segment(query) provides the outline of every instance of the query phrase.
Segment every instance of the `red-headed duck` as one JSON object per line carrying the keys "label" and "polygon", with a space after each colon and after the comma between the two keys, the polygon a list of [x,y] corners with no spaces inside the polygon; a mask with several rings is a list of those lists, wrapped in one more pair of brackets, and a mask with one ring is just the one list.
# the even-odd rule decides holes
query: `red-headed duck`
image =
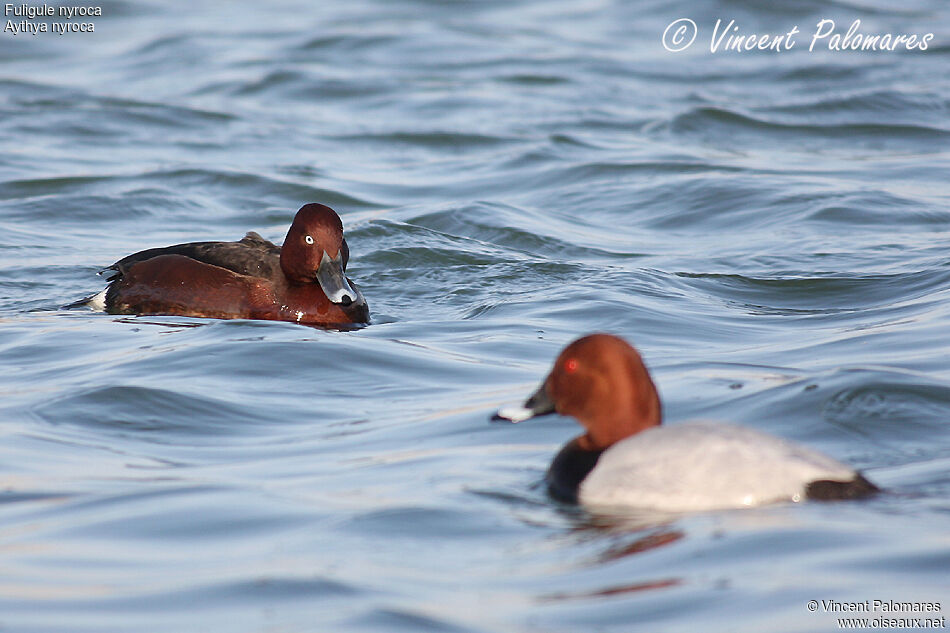
{"label": "red-headed duck", "polygon": [[734,508],[807,499],[847,499],[871,494],[879,489],[852,468],[816,451],[748,428],[705,422],[685,423],[661,428],[661,403],[654,384],[638,352],[624,340],[608,334],[593,334],[574,341],[563,350],[541,387],[520,407],[502,408],[493,418],[516,422],[552,413],[574,417],[587,431],[562,447],[545,475],[550,494],[557,499],[592,506],[627,506],[677,512]]}
{"label": "red-headed duck", "polygon": [[238,242],[196,242],[140,251],[117,261],[105,270],[115,271],[106,289],[82,303],[113,314],[168,315],[229,319],[238,318],[288,321],[317,325],[368,323],[368,306],[356,285],[345,276],[349,253],[340,217],[328,206],[311,202],[298,210],[281,248],[251,231]]}

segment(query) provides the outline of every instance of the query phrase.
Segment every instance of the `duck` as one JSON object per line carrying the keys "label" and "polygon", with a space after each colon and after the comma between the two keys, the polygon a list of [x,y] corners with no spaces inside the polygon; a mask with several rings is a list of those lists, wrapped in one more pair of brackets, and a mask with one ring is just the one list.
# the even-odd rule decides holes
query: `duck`
{"label": "duck", "polygon": [[638,508],[672,513],[734,509],[786,502],[853,499],[873,494],[881,490],[853,468],[810,448],[750,428],[708,421],[686,422],[670,426],[661,426],[662,408],[657,389],[638,351],[623,339],[610,334],[598,333],[581,337],[565,347],[540,387],[523,405],[501,408],[492,418],[515,423],[554,413],[575,418],[586,431],[560,449],[544,476],[549,494],[556,500],[593,508]]}
{"label": "duck", "polygon": [[97,294],[66,307],[83,305],[112,314],[133,315],[168,315],[222,319],[252,319],[286,321],[322,326],[369,323],[369,310],[364,297],[356,285],[345,274],[349,258],[349,248],[343,234],[343,224],[338,214],[330,206],[309,202],[297,211],[282,246],[278,246],[254,232],[248,232],[242,240],[230,242],[193,242],[143,250],[120,259],[100,272],[109,274],[107,287]]}

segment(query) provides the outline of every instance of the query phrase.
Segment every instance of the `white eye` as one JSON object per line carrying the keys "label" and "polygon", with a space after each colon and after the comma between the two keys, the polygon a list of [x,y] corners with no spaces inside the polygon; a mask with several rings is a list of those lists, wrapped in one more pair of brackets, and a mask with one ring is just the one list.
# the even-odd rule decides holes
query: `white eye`
{"label": "white eye", "polygon": [[314,239],[309,235],[308,234],[305,238],[306,243],[309,245],[315,244],[314,243]]}

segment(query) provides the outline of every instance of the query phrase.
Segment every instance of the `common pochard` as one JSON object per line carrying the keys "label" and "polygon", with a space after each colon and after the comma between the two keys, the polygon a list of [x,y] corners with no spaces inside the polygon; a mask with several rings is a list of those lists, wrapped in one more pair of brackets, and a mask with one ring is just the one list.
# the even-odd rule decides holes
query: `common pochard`
{"label": "common pochard", "polygon": [[621,338],[606,334],[593,334],[574,341],[562,351],[541,387],[520,407],[502,408],[493,418],[517,422],[552,413],[574,417],[586,431],[565,445],[554,459],[545,477],[550,494],[560,500],[591,506],[625,506],[667,511],[695,511],[743,507],[780,502],[796,502],[808,499],[850,499],[874,493],[879,489],[856,470],[819,452],[749,428],[710,422],[698,422],[661,426],[661,405],[657,390],[638,352]]}

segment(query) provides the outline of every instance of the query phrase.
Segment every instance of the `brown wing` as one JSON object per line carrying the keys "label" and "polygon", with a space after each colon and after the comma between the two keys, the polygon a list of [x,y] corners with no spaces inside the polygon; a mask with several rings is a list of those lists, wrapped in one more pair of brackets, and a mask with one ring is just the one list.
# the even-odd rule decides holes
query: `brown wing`
{"label": "brown wing", "polygon": [[115,271],[107,280],[112,281],[121,277],[135,264],[163,255],[181,255],[205,263],[221,267],[243,275],[273,279],[281,273],[279,260],[281,248],[254,232],[248,232],[244,238],[236,242],[194,242],[144,250],[130,255],[114,263],[105,270]]}

